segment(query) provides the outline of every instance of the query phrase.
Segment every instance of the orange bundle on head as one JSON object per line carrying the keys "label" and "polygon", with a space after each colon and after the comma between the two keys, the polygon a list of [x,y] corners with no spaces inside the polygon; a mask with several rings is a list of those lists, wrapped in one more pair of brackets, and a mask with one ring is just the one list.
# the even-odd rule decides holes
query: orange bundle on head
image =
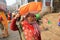
{"label": "orange bundle on head", "polygon": [[30,2],[29,5],[29,12],[36,11],[37,9],[37,7],[36,2]]}
{"label": "orange bundle on head", "polygon": [[30,2],[29,5],[29,12],[40,12],[38,11],[42,10],[42,2]]}
{"label": "orange bundle on head", "polygon": [[24,5],[26,6],[21,7],[19,10],[20,15],[25,15],[23,14],[27,13],[29,8],[28,9],[28,5]]}
{"label": "orange bundle on head", "polygon": [[32,13],[37,13],[42,10],[42,2],[31,2],[27,4],[20,7],[19,10],[20,15],[24,15],[29,12]]}
{"label": "orange bundle on head", "polygon": [[42,2],[38,2],[36,3],[37,7],[37,11],[41,11],[42,9]]}

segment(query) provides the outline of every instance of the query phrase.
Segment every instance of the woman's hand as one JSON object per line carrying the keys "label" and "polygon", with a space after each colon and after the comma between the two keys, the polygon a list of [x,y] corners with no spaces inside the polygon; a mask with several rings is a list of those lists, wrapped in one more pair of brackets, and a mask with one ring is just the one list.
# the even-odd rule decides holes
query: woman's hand
{"label": "woman's hand", "polygon": [[18,14],[13,18],[17,19],[16,18],[20,17],[20,14]]}

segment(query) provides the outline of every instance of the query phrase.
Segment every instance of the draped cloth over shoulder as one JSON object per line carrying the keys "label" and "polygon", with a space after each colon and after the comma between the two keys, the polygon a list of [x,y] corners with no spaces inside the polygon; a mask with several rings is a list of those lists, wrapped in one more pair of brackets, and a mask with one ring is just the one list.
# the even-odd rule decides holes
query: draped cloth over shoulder
{"label": "draped cloth over shoulder", "polygon": [[42,10],[42,2],[31,2],[27,4],[20,7],[19,10],[20,15],[25,15],[26,13],[33,12],[38,12]]}

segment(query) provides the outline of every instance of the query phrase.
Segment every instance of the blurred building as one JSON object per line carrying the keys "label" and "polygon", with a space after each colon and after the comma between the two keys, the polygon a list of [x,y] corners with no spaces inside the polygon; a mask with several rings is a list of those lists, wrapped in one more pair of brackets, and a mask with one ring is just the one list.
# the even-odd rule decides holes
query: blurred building
{"label": "blurred building", "polygon": [[29,2],[33,1],[37,2],[39,0],[16,0],[16,3],[12,5],[7,7],[8,9],[9,10],[11,11],[9,12],[16,12],[20,6]]}
{"label": "blurred building", "polygon": [[6,0],[0,0],[0,9],[2,10],[6,10],[7,6],[6,4]]}
{"label": "blurred building", "polygon": [[[43,11],[45,8],[49,9],[49,7],[48,6],[52,7],[50,9],[54,9],[55,11],[59,11],[60,10],[60,0],[16,0],[16,3],[8,7],[9,10],[11,10],[11,11],[16,11],[20,6],[26,4],[26,3],[32,2],[32,1],[39,2],[41,1],[43,5]],[[48,8],[47,8],[48,7]]]}
{"label": "blurred building", "polygon": [[60,12],[60,0],[54,0],[53,2],[54,12]]}
{"label": "blurred building", "polygon": [[20,6],[20,0],[16,0],[16,3],[9,6],[7,6],[8,10],[11,12],[17,12],[17,11]]}
{"label": "blurred building", "polygon": [[22,5],[33,1],[37,2],[42,0],[20,0],[20,5]]}

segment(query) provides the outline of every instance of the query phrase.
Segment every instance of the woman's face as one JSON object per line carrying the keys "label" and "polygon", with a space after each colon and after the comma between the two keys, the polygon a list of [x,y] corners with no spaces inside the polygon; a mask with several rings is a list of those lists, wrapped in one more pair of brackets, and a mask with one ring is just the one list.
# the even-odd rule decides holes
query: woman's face
{"label": "woman's face", "polygon": [[33,21],[33,17],[29,17],[27,18],[29,22],[32,22]]}

